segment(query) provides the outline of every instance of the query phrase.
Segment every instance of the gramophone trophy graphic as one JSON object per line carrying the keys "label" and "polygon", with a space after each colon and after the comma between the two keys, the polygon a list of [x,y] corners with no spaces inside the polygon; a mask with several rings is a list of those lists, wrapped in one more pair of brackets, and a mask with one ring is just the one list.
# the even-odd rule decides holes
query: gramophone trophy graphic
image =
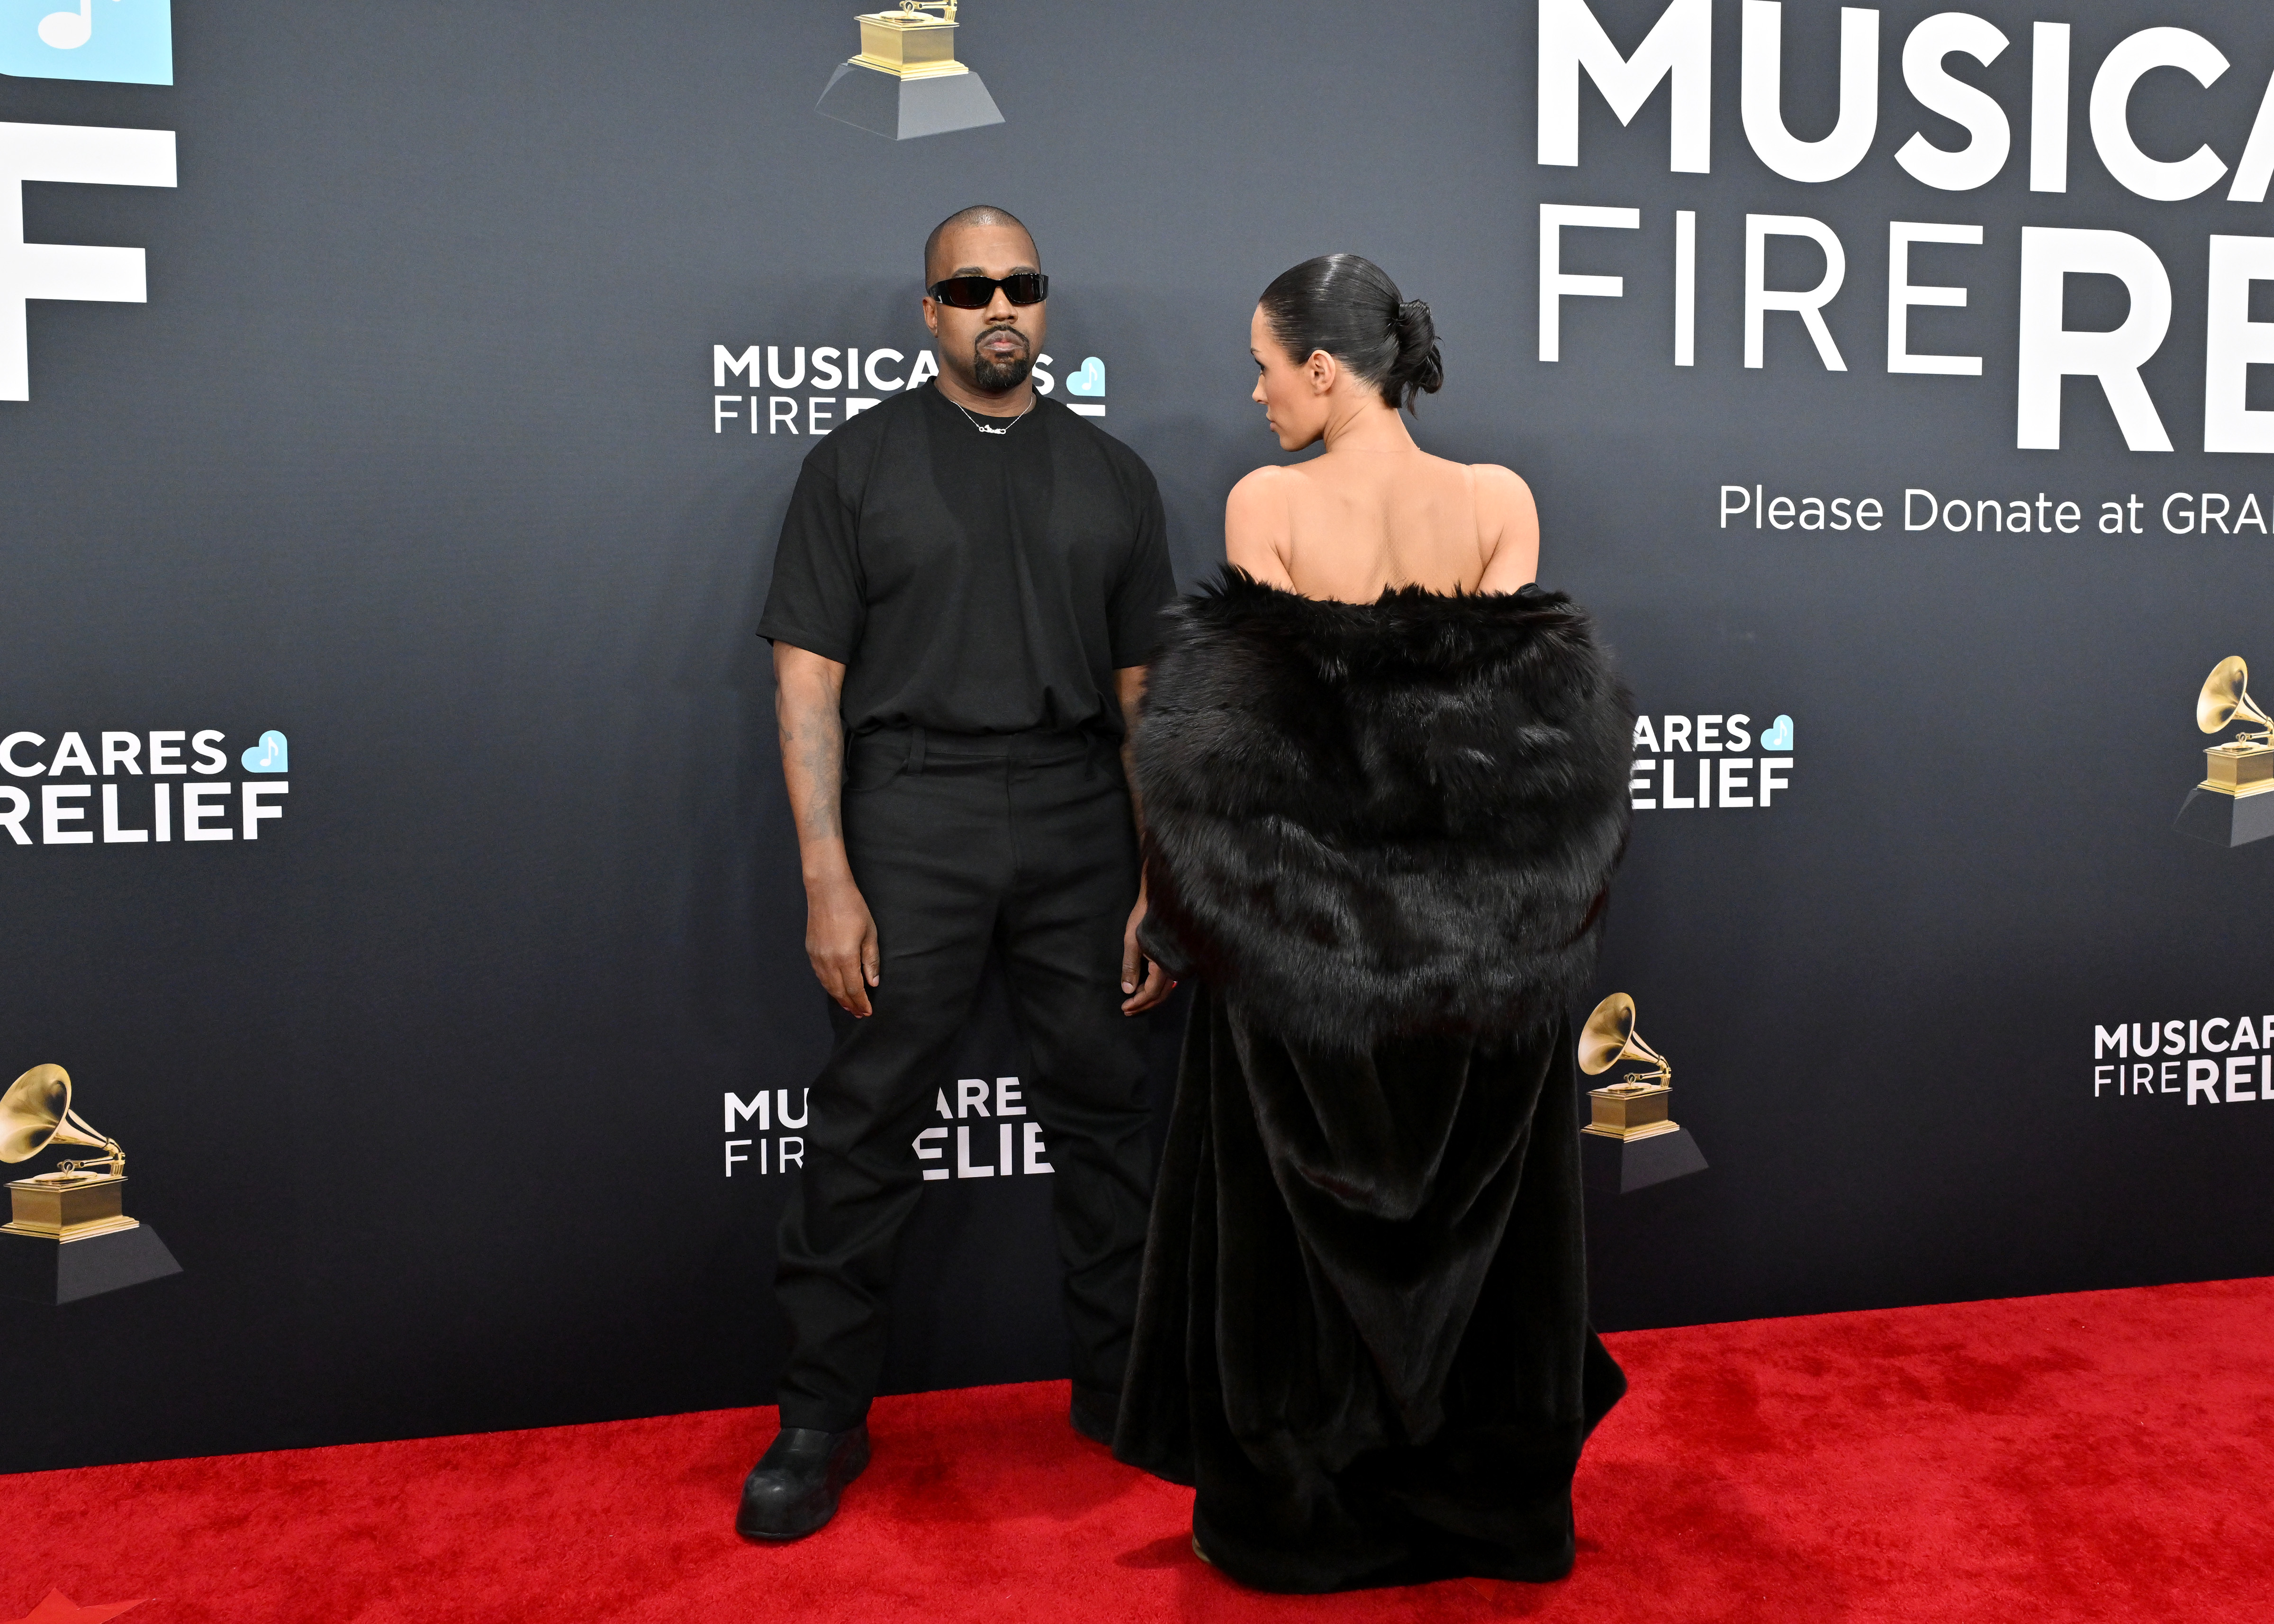
{"label": "gramophone trophy graphic", "polygon": [[92,1128],[73,1109],[72,1079],[62,1066],[44,1064],[24,1072],[0,1099],[0,1163],[22,1163],[55,1147],[91,1147],[102,1154],[62,1162],[55,1170],[8,1184],[11,1219],[0,1228],[0,1294],[56,1305],[182,1272],[156,1233],[124,1212],[124,1154],[117,1141]]}
{"label": "gramophone trophy graphic", "polygon": [[2258,731],[2246,731],[2205,749],[2206,777],[2188,795],[2173,826],[2180,832],[2211,844],[2233,847],[2274,835],[2274,722],[2248,693],[2248,666],[2238,655],[2219,661],[2200,689],[2195,710],[2197,726],[2203,733],[2218,733],[2239,720],[2261,724]]}
{"label": "gramophone trophy graphic", "polygon": [[898,9],[858,16],[862,46],[859,53],[836,68],[817,107],[824,115],[896,139],[907,139],[1005,122],[979,75],[954,58],[959,0],[901,0]]}
{"label": "gramophone trophy graphic", "polygon": [[1588,1076],[1600,1076],[1623,1061],[1638,1061],[1650,1067],[1588,1092],[1592,1119],[1580,1129],[1584,1174],[1589,1186],[1622,1194],[1705,1169],[1707,1164],[1691,1136],[1670,1117],[1671,1064],[1636,1034],[1636,1007],[1631,996],[1615,992],[1599,1003],[1585,1024],[1578,1043],[1578,1064]]}

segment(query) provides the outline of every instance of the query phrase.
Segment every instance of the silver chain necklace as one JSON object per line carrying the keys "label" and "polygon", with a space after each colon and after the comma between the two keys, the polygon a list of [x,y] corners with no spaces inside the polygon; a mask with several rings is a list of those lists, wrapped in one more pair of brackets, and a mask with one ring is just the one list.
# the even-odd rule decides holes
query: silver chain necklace
{"label": "silver chain necklace", "polygon": [[991,425],[972,413],[957,402],[951,401],[979,432],[992,435],[1006,435],[1013,426],[1034,409],[1031,399],[1029,406],[1010,420],[999,426]]}

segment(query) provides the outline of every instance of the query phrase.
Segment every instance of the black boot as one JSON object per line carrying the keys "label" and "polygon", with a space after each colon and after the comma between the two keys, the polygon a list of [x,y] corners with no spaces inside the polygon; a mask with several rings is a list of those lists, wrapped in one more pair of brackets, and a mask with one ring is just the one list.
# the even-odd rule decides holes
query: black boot
{"label": "black boot", "polygon": [[785,1426],[746,1479],[735,1527],[743,1538],[762,1540],[793,1540],[819,1530],[834,1515],[843,1489],[863,1471],[870,1460],[870,1444],[865,1421],[843,1432]]}

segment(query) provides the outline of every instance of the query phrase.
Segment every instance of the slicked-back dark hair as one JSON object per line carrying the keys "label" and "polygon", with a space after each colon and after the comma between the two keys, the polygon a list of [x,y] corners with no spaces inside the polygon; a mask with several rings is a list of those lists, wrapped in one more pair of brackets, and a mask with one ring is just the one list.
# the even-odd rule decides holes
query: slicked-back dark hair
{"label": "slicked-back dark hair", "polygon": [[1386,404],[1412,410],[1419,394],[1437,392],[1442,382],[1442,359],[1428,305],[1420,300],[1404,300],[1397,285],[1377,265],[1354,253],[1336,253],[1309,259],[1280,274],[1267,287],[1259,302],[1274,337],[1299,365],[1317,350],[1333,356],[1362,381],[1376,387]]}
{"label": "slicked-back dark hair", "polygon": [[[926,287],[934,281],[933,261],[942,238],[952,229],[965,225],[978,226],[1005,225],[1016,228],[1028,237],[1030,245],[1034,243],[1033,234],[1016,215],[998,206],[974,205],[959,210],[944,220],[931,230],[925,242],[923,256],[923,275]],[[1037,247],[1036,257],[1039,269],[1039,251]]]}

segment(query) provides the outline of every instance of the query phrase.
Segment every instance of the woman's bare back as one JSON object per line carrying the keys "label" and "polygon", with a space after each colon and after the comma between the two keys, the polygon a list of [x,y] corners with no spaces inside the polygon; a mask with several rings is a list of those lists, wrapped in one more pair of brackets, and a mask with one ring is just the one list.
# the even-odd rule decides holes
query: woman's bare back
{"label": "woman's bare back", "polygon": [[1238,484],[1226,504],[1227,560],[1258,579],[1315,599],[1371,603],[1388,589],[1415,585],[1434,593],[1514,591],[1535,578],[1539,527],[1531,492],[1521,478],[1502,466],[1459,464],[1423,452],[1402,433],[1389,443],[1337,445],[1309,462],[1258,468]]}

